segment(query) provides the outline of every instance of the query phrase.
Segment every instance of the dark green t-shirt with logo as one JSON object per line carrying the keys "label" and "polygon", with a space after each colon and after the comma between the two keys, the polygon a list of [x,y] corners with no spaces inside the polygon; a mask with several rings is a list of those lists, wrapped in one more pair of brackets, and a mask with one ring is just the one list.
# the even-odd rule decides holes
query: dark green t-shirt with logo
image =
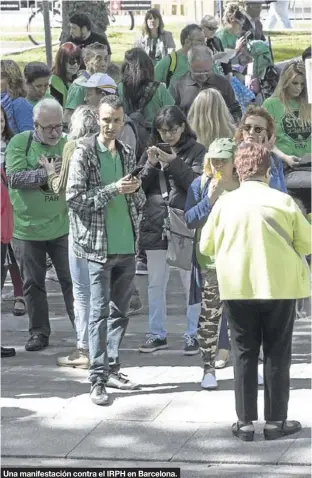
{"label": "dark green t-shirt with logo", "polygon": [[311,154],[311,122],[305,122],[299,119],[299,106],[297,100],[291,100],[289,103],[290,114],[286,109],[279,99],[275,97],[271,97],[264,101],[263,106],[270,114],[274,119],[276,127],[276,146],[284,153],[288,155],[294,155],[302,158],[305,154]]}
{"label": "dark green t-shirt with logo", "polygon": [[[13,236],[18,239],[40,241],[52,240],[67,234],[69,229],[67,207],[65,197],[65,193],[57,195],[45,185],[44,186],[35,188],[25,188],[15,189],[9,188],[9,192],[14,214],[14,231]],[[26,131],[14,136],[6,148],[5,155],[6,166],[8,174],[38,169],[39,166],[38,161],[41,155],[49,157],[58,156],[62,156],[64,146],[67,141],[63,136],[55,146],[43,145],[33,139],[26,158],[26,151],[30,132]]]}

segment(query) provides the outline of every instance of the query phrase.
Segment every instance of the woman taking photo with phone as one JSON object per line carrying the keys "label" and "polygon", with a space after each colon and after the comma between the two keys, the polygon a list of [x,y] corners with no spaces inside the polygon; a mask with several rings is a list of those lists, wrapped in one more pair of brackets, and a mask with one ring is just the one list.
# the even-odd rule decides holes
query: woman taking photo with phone
{"label": "woman taking photo with phone", "polygon": [[[168,106],[161,109],[154,119],[152,147],[148,148],[140,163],[144,164],[144,169],[141,174],[142,186],[146,196],[146,203],[143,209],[143,215],[140,227],[140,247],[146,250],[148,271],[149,332],[146,342],[139,348],[140,352],[153,352],[157,350],[168,348],[165,324],[166,320],[166,291],[169,278],[169,266],[166,261],[168,242],[163,233],[163,229],[167,216],[167,204],[171,207],[184,211],[188,187],[196,177],[201,174],[206,150],[204,146],[198,143],[182,111],[176,106]],[[200,304],[188,305],[189,300],[190,280],[191,272],[179,269],[187,301],[187,326],[184,351],[185,355],[193,355],[198,353],[199,349],[196,337],[200,308]],[[162,192],[166,188],[167,199],[166,201]]]}

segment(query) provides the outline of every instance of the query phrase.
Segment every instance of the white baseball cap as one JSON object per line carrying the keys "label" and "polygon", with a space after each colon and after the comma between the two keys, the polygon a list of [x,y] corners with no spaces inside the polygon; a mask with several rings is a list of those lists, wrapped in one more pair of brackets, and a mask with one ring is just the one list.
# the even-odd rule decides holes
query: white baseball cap
{"label": "white baseball cap", "polygon": [[112,94],[116,94],[117,90],[117,85],[115,81],[109,75],[102,73],[96,73],[92,75],[91,74],[90,78],[85,80],[81,86],[83,86],[89,88],[97,88],[101,89],[106,92]]}

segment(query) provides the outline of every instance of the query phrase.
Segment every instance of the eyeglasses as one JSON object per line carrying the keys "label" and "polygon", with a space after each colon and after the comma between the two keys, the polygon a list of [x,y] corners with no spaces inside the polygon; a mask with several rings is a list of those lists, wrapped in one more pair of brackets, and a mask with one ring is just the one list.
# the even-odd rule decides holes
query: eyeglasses
{"label": "eyeglasses", "polygon": [[257,126],[249,124],[244,124],[242,130],[249,133],[253,129],[256,134],[260,134],[264,131],[267,131],[267,129],[260,126]]}
{"label": "eyeglasses", "polygon": [[67,60],[70,65],[80,64],[80,60],[77,58],[71,57],[73,58],[70,58]]}
{"label": "eyeglasses", "polygon": [[175,135],[178,131],[179,127],[175,127],[177,128],[174,128],[167,130],[160,129],[158,130],[160,134],[165,135],[167,134],[171,136]]}
{"label": "eyeglasses", "polygon": [[210,31],[212,31],[212,32],[217,30],[219,28],[217,27],[213,27],[206,25],[202,25],[202,28],[206,28]]}
{"label": "eyeglasses", "polygon": [[54,130],[58,133],[63,129],[63,124],[53,125],[55,126],[50,125],[45,127],[39,124],[40,123],[35,123],[39,126],[40,126],[43,131],[49,134],[52,134]]}

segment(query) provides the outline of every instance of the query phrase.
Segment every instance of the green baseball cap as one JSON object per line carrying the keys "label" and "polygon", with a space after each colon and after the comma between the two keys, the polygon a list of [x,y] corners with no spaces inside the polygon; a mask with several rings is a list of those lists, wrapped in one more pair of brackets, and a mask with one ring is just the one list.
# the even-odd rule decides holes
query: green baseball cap
{"label": "green baseball cap", "polygon": [[231,139],[227,138],[221,138],[214,140],[209,147],[207,155],[208,158],[217,159],[223,159],[225,160],[232,159],[234,155],[235,148],[235,144]]}

